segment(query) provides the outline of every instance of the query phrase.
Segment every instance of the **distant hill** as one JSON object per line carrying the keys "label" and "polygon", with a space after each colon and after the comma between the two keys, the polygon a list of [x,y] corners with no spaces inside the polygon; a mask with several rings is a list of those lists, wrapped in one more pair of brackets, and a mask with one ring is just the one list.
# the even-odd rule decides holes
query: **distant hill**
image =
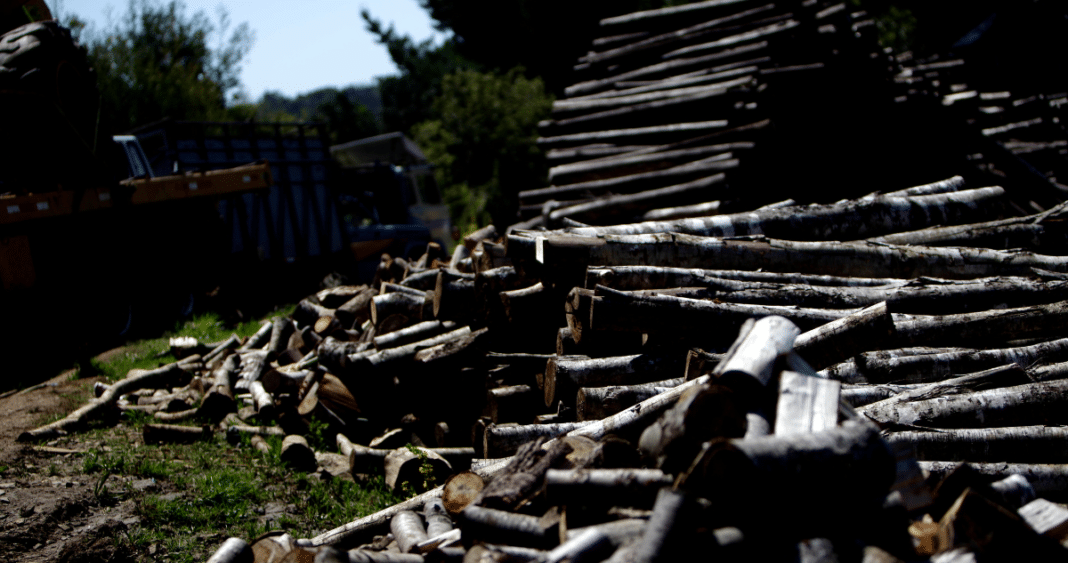
{"label": "distant hill", "polygon": [[[324,102],[333,101],[339,90],[335,88],[323,88],[299,95],[294,98],[289,98],[277,92],[266,92],[258,104],[258,119],[269,120],[276,118],[281,114],[286,114],[302,121],[312,119],[318,106]],[[359,86],[353,85],[340,90],[352,103],[365,106],[381,125],[382,103],[377,86]]]}

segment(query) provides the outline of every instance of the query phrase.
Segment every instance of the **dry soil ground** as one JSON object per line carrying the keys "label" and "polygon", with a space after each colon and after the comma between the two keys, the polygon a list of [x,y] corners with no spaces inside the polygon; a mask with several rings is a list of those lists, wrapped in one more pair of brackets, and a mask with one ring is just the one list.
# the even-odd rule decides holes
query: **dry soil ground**
{"label": "dry soil ground", "polygon": [[[31,445],[15,442],[21,432],[34,428],[50,417],[64,416],[88,397],[96,378],[71,380],[71,372],[66,372],[48,381],[41,387],[28,392],[14,393],[0,400],[0,469],[0,558],[6,561],[61,561],[66,562],[133,561],[137,557],[124,537],[128,527],[137,523],[131,501],[104,502],[94,494],[95,483],[79,470],[84,452],[103,444],[93,444],[89,438],[74,436],[49,444]],[[114,480],[122,480],[122,476],[110,476]],[[130,483],[134,486],[147,486],[140,483]]]}

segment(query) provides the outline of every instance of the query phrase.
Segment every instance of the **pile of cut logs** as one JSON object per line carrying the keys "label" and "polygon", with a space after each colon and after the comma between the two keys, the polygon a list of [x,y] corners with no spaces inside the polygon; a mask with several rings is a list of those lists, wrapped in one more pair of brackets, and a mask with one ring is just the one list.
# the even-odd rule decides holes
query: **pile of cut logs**
{"label": "pile of cut logs", "polygon": [[[160,424],[145,425],[145,443],[201,439],[218,431],[265,449],[268,434],[283,437],[283,458],[301,470],[339,477],[383,473],[390,487],[419,493],[405,502],[310,538],[270,535],[252,543],[232,537],[211,561],[670,561],[699,549],[726,560],[973,562],[1037,552],[1041,560],[1061,560],[1068,537],[1068,431],[1068,259],[1064,205],[1052,184],[1021,194],[953,178],[922,185],[884,188],[885,178],[854,176],[843,200],[780,181],[757,193],[754,169],[782,165],[785,179],[813,153],[776,136],[797,125],[784,99],[820,100],[804,77],[847,79],[893,97],[894,88],[935,88],[933,73],[950,67],[888,58],[874,40],[874,21],[843,3],[810,0],[767,4],[742,0],[710,0],[604,20],[604,35],[577,67],[587,76],[556,103],[540,143],[550,151],[552,187],[521,193],[521,223],[501,233],[491,226],[470,235],[448,257],[434,244],[417,260],[384,257],[372,285],[327,288],[301,302],[290,319],[276,319],[247,341],[173,343],[185,359],[99,389],[99,397],[65,419],[24,434],[23,440],[49,439],[124,409],[153,410]],[[313,452],[305,439],[312,421],[327,424],[338,452]],[[852,164],[840,155],[806,165],[832,174]],[[172,424],[195,416],[204,427]],[[949,106],[972,97],[945,98]]]}
{"label": "pile of cut logs", "polygon": [[[236,337],[211,346],[174,341],[180,361],[100,388],[98,397],[63,420],[26,433],[22,440],[49,439],[124,409],[151,410],[160,423],[144,425],[145,443],[204,439],[218,430],[266,449],[265,435],[283,436],[283,458],[300,470],[340,476],[383,472],[391,486],[421,493],[401,504],[304,540],[276,534],[253,543],[229,540],[213,559],[274,561],[297,553],[322,560],[397,561],[478,559],[664,561],[700,547],[728,558],[840,559],[964,561],[974,553],[995,558],[1023,549],[1059,554],[1068,524],[1068,509],[1052,502],[1068,498],[1068,450],[1065,446],[1068,286],[1061,207],[1029,217],[1000,217],[1002,189],[966,189],[954,179],[832,204],[782,207],[695,219],[544,231],[476,232],[448,258],[433,246],[416,262],[383,257],[375,286],[335,286],[300,302],[290,319],[277,318],[244,342]],[[305,438],[311,420],[324,421],[337,436],[338,452],[312,452]],[[196,416],[203,427],[172,424]]]}

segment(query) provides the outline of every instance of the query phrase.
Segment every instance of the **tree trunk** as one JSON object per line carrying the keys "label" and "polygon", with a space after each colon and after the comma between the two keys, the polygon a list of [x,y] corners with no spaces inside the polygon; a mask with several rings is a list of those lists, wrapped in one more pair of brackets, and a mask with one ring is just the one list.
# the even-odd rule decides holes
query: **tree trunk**
{"label": "tree trunk", "polygon": [[[376,328],[389,316],[395,314],[401,314],[413,320],[431,320],[432,315],[428,314],[424,316],[424,312],[430,313],[430,308],[426,307],[428,295],[425,291],[419,294],[398,291],[390,293],[383,293],[371,298],[371,320]],[[430,304],[432,308],[432,294],[430,294]]]}
{"label": "tree trunk", "polygon": [[[549,225],[555,225],[564,218],[582,221],[602,222],[622,215],[635,216],[664,203],[665,200],[688,199],[692,202],[696,199],[711,199],[725,195],[727,188],[725,184],[726,175],[721,172],[687,182],[625,195],[611,195],[554,210],[548,216]],[[706,173],[736,168],[739,162],[736,158],[705,163],[701,167]],[[715,186],[724,185],[718,193],[707,193]],[[689,165],[683,173],[695,167]]]}
{"label": "tree trunk", "polygon": [[446,271],[442,269],[439,273],[433,293],[433,316],[437,319],[445,319],[460,320],[470,322],[483,319],[476,319],[475,310],[476,297],[474,279],[447,279]]}

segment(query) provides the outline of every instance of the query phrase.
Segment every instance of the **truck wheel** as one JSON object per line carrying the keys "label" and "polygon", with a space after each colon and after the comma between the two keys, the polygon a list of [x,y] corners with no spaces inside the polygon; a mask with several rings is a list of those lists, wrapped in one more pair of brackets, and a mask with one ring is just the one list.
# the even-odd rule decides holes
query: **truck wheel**
{"label": "truck wheel", "polygon": [[[47,166],[48,162],[54,163],[58,152],[67,160],[80,153],[84,160],[80,164],[91,161],[96,135],[96,110],[99,100],[95,82],[95,74],[90,67],[85,53],[72,38],[69,30],[60,26],[54,21],[42,21],[22,25],[0,36],[0,89],[14,95],[5,98],[12,119],[11,128],[27,132],[29,139],[22,135],[18,141],[6,139],[0,147],[9,151],[4,156],[11,156],[10,162],[22,162],[21,170],[28,170],[30,179],[53,166]],[[10,168],[5,171],[5,180],[14,180]],[[69,184],[70,177],[49,178]],[[43,161],[42,155],[47,155],[47,162]]]}

